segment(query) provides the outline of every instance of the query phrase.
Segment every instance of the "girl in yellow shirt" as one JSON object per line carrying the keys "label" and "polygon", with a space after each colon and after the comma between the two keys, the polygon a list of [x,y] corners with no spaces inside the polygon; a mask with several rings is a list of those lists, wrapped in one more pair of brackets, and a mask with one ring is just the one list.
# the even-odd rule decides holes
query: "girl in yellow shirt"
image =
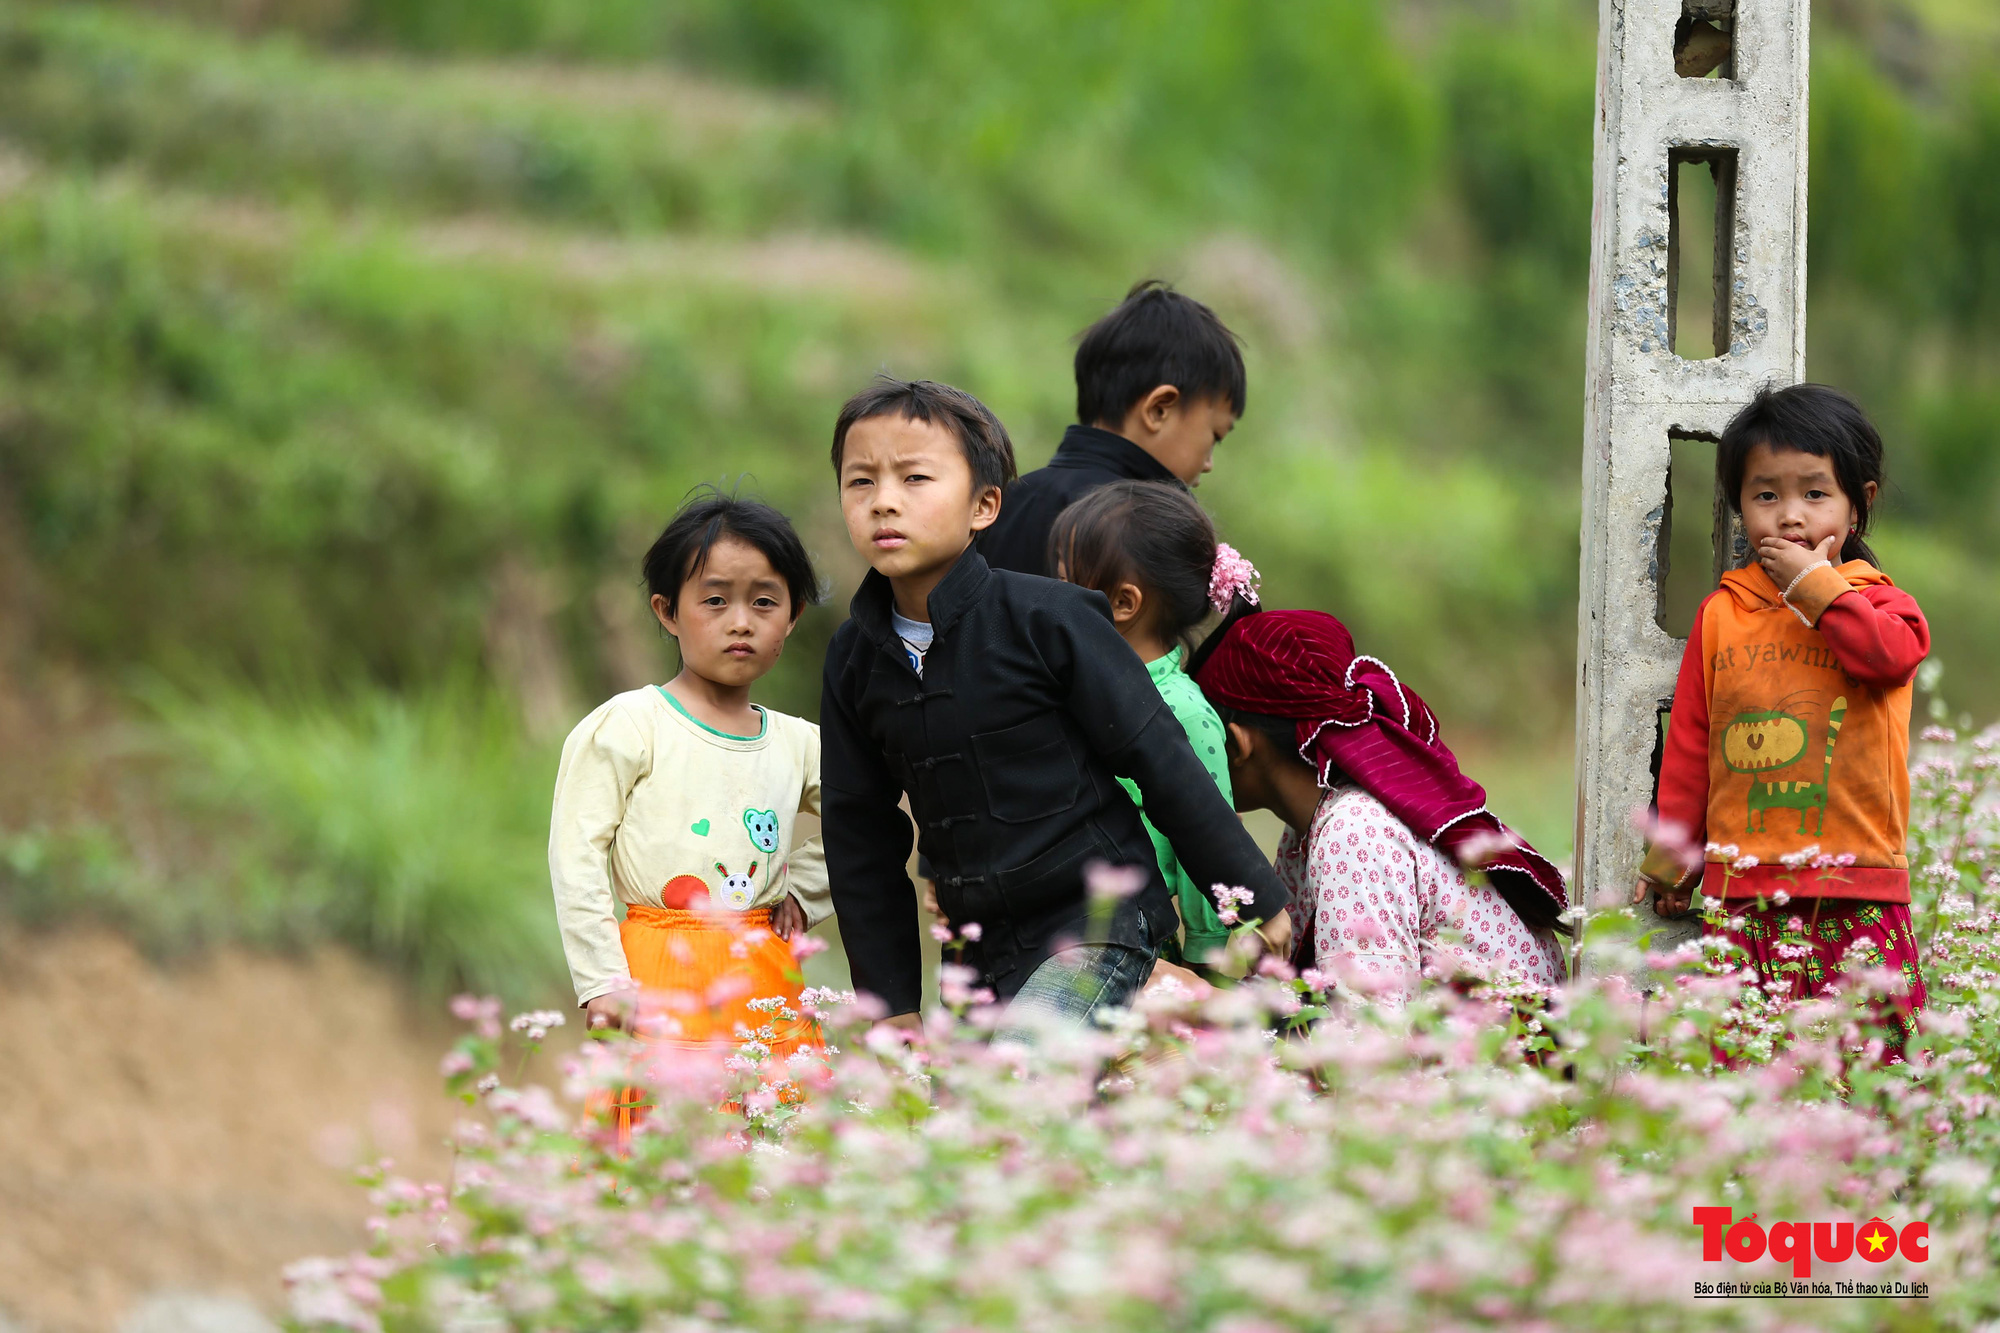
{"label": "girl in yellow shirt", "polygon": [[709,491],[688,502],[670,521],[643,562],[654,615],[678,644],[683,667],[669,682],[616,695],[581,721],[565,742],[553,802],[550,867],[558,920],[579,1004],[594,1028],[626,1026],[640,997],[665,1017],[665,1039],[694,1043],[754,1036],[777,1061],[810,1041],[791,940],[831,914],[825,866],[818,837],[793,846],[796,817],[820,810],[820,746],[817,726],[750,702],[751,686],[774,667],[803,609],[819,600],[817,576],[803,544],[787,518],[767,505]]}

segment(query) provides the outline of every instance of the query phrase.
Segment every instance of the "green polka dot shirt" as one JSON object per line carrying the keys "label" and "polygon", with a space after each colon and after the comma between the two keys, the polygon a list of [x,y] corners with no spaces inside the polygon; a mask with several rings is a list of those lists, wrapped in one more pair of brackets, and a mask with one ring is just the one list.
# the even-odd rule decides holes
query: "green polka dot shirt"
{"label": "green polka dot shirt", "polygon": [[[1146,665],[1155,687],[1186,732],[1196,755],[1216,783],[1226,801],[1232,797],[1225,750],[1225,733],[1217,712],[1182,668],[1183,649],[1177,648]],[[1170,842],[1147,820],[1145,827],[1154,845],[1165,880],[1179,901],[1183,928],[1182,956],[1186,961],[1199,962],[1226,943],[1227,929],[1216,917],[1213,901],[1203,886],[1197,886],[1183,870]],[[1124,778],[1118,780],[1143,813],[1144,804],[1136,784]]]}

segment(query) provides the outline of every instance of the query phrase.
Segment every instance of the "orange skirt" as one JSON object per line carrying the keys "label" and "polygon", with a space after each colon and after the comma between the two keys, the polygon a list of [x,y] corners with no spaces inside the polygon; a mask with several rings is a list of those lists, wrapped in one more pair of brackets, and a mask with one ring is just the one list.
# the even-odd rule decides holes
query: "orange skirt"
{"label": "orange skirt", "polygon": [[[634,904],[619,929],[631,976],[641,986],[639,1030],[646,1039],[691,1048],[759,1042],[768,1049],[767,1083],[784,1083],[784,1060],[798,1049],[819,1045],[817,1026],[812,1020],[752,1008],[753,1001],[777,999],[794,1015],[800,1014],[801,984],[799,965],[788,943],[770,930],[770,910],[699,912]],[[647,1108],[642,1089],[624,1089],[610,1105],[622,1144]]]}

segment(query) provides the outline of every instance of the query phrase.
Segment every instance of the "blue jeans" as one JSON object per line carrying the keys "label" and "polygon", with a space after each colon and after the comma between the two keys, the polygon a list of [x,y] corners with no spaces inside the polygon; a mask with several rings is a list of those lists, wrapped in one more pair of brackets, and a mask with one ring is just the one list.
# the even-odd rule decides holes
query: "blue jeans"
{"label": "blue jeans", "polygon": [[1077,944],[1051,956],[1037,967],[1009,1005],[993,1040],[1032,1045],[1040,1033],[1058,1029],[1093,1030],[1098,1012],[1130,1005],[1153,971],[1156,951],[1109,943]]}

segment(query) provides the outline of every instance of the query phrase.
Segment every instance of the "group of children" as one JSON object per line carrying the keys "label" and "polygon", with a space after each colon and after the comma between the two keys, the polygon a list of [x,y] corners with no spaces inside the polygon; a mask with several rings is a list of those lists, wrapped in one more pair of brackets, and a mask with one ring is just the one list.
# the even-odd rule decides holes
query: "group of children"
{"label": "group of children", "polygon": [[[819,587],[812,563],[790,522],[763,503],[707,492],[675,514],[644,562],[654,614],[681,650],[674,679],[608,700],[568,737],[557,782],[549,853],[559,919],[579,1001],[594,1027],[628,1023],[639,995],[674,995],[680,1039],[758,1037],[777,1056],[810,1038],[769,1018],[799,1009],[793,939],[835,914],[856,985],[902,1026],[916,1024],[922,973],[914,849],[933,904],[1020,1038],[1127,1004],[1156,973],[1208,967],[1234,932],[1272,954],[1395,999],[1433,976],[1464,971],[1546,986],[1561,980],[1566,889],[1560,871],[1490,813],[1421,699],[1324,612],[1261,608],[1253,568],[1218,537],[1192,493],[1246,404],[1239,343],[1208,307],[1162,284],[1145,282],[1081,337],[1076,357],[1078,416],[1048,466],[1017,479],[1008,431],[974,396],[934,382],[879,379],[843,406],[830,457],[849,539],[870,567],[826,653],[819,726],[750,702]],[[1659,813],[1691,835],[1743,844],[1712,854],[1703,892],[1750,905],[1729,926],[1776,977],[1773,865],[1794,900],[1817,899],[1809,933],[1825,966],[1787,981],[1814,990],[1836,975],[1857,940],[1900,962],[1909,937],[1904,832],[1910,681],[1928,646],[1922,613],[1874,567],[1862,538],[1880,479],[1880,439],[1834,390],[1804,386],[1760,394],[1723,441],[1722,470],[1759,557],[1705,603],[1682,671],[1661,779]],[[1663,914],[1686,911],[1691,872],[1658,853],[1645,866]],[[1286,827],[1274,867],[1237,815],[1270,809]],[[1828,759],[1818,781],[1782,777],[1824,735]],[[819,838],[794,838],[800,813],[821,818]]]}

